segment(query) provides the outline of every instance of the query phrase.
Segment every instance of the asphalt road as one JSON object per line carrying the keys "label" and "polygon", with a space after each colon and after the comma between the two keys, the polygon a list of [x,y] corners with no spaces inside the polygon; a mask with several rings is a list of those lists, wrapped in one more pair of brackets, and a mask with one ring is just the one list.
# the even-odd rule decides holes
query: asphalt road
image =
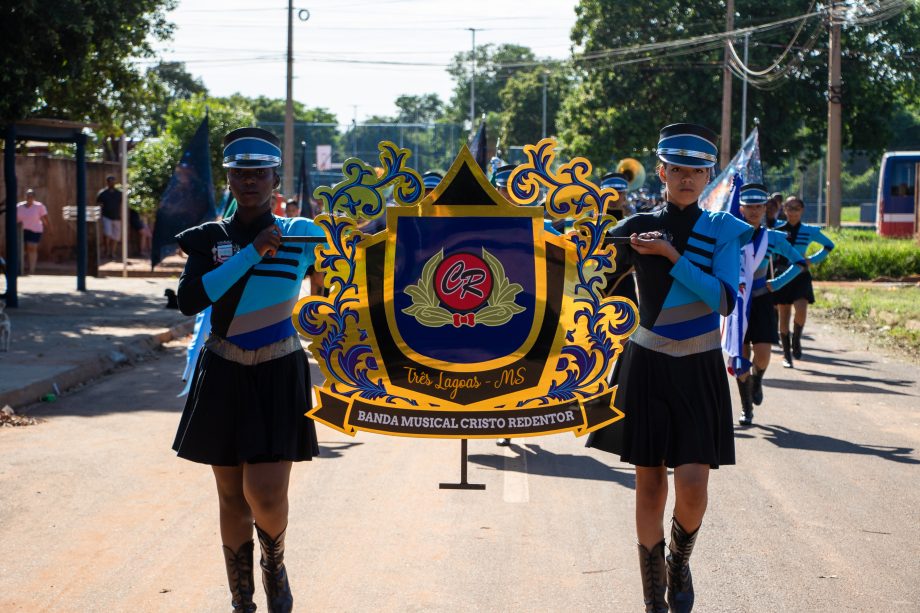
{"label": "asphalt road", "polygon": [[[607,454],[586,448],[572,435],[516,440],[508,450],[482,440],[470,442],[470,481],[487,484],[486,491],[440,491],[437,483],[459,479],[459,442],[360,435],[353,439],[319,426],[323,457],[294,467],[286,558],[299,611],[642,611],[633,529],[633,470]],[[920,397],[917,367],[865,351],[855,338],[832,328],[810,324],[805,358],[793,372],[781,368],[777,355],[765,382],[766,401],[756,414],[756,427],[736,430],[738,465],[720,469],[712,476],[710,507],[692,560],[698,611],[915,611],[920,609]],[[181,407],[177,394],[183,355],[175,345],[157,359],[122,371],[31,413],[47,420],[37,426],[0,431],[0,611],[226,611],[230,609],[217,528],[217,504],[209,468],[177,459],[170,448]]]}

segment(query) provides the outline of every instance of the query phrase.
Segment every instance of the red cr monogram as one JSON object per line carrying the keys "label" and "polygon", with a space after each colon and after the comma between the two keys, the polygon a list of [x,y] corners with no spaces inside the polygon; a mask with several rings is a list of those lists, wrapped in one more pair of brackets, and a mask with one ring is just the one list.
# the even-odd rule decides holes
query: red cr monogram
{"label": "red cr monogram", "polygon": [[478,308],[487,300],[492,289],[492,274],[486,262],[476,255],[468,253],[456,253],[444,259],[437,267],[434,278],[435,291],[439,299],[450,309],[454,311],[471,311]]}

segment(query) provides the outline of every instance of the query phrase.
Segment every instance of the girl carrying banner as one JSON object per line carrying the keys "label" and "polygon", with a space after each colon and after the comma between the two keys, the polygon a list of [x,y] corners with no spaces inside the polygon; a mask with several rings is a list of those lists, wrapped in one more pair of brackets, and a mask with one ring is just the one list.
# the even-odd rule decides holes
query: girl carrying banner
{"label": "girl carrying banner", "polygon": [[[755,229],[752,238],[741,247],[741,271],[735,309],[724,321],[722,345],[728,356],[728,372],[736,377],[742,409],[739,425],[751,425],[753,418],[753,406],[763,402],[762,379],[770,361],[771,345],[778,342],[776,311],[771,293],[781,289],[806,269],[803,258],[788,242],[784,233],[762,227],[768,199],[764,185],[752,183],[740,187],[740,212],[745,221]],[[773,272],[772,258],[775,253],[792,263],[782,274],[768,279]]]}
{"label": "girl carrying banner", "polygon": [[[753,229],[728,213],[705,211],[698,206],[698,198],[710,180],[717,153],[715,133],[695,124],[675,124],[662,128],[657,150],[659,177],[666,187],[667,205],[660,210],[623,219],[610,233],[615,237],[630,237],[630,244],[617,247],[617,271],[634,266],[638,290],[640,323],[617,362],[615,406],[625,412],[625,418],[592,434],[587,445],[619,455],[621,460],[636,465],[636,523],[640,567],[646,612],[690,611],[695,601],[689,561],[707,505],[709,470],[735,462],[730,393],[721,353],[720,316],[731,313],[737,292],[740,247],[748,241]],[[674,469],[675,502],[667,560],[663,526],[669,468]]]}

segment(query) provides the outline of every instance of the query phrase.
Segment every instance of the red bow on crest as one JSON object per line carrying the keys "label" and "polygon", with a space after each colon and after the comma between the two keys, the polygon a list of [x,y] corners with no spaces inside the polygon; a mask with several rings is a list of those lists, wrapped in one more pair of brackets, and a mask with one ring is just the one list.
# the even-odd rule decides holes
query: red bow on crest
{"label": "red bow on crest", "polygon": [[470,312],[466,314],[453,313],[453,324],[455,328],[458,328],[465,324],[471,326],[475,326],[475,313]]}

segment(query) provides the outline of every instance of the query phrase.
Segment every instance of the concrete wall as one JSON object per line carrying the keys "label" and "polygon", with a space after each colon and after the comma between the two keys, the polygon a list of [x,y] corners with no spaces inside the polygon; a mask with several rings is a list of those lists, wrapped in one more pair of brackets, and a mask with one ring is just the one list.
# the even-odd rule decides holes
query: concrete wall
{"label": "concrete wall", "polygon": [[[25,191],[29,188],[34,188],[36,199],[47,207],[53,231],[44,235],[39,247],[39,262],[61,262],[76,261],[76,222],[64,222],[62,215],[63,206],[76,205],[76,162],[72,159],[37,156],[16,156],[16,169],[18,197],[17,202],[25,199]],[[93,206],[99,190],[105,187],[105,177],[111,175],[120,176],[120,165],[112,162],[86,162],[87,199],[87,206]],[[6,254],[4,216],[0,214],[0,253]],[[0,203],[5,203],[5,179],[0,171]],[[15,206],[14,202],[7,210],[12,210]],[[92,231],[92,224],[88,224],[88,231]]]}

